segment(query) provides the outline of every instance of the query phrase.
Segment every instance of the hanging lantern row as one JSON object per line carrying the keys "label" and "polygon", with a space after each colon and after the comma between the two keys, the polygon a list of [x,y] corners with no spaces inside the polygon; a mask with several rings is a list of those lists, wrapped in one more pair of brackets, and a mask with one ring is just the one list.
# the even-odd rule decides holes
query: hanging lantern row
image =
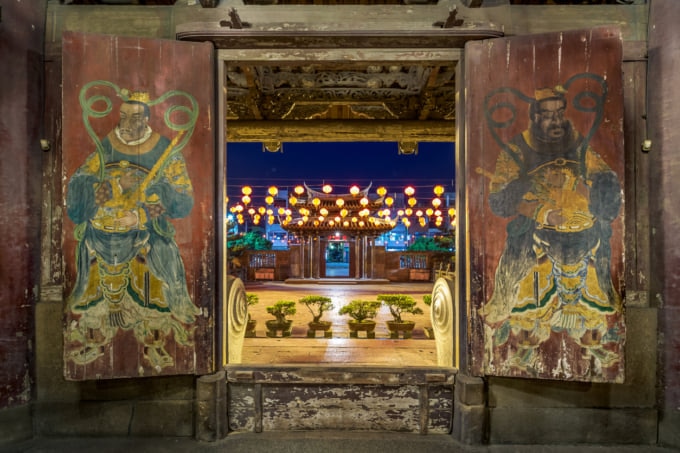
{"label": "hanging lantern row", "polygon": [[[237,223],[241,224],[245,222],[244,212],[251,216],[253,223],[258,224],[264,216],[269,224],[273,224],[277,219],[284,225],[292,222],[292,210],[279,207],[276,211],[262,206],[257,208],[247,206],[252,202],[251,196],[253,189],[249,186],[244,186],[240,189],[242,194],[241,201],[243,205],[237,204],[229,209],[236,214]],[[433,189],[435,196],[431,201],[433,208],[417,209],[415,215],[420,225],[425,226],[429,219],[434,218],[435,225],[439,227],[443,222],[443,216],[439,208],[442,203],[441,196],[446,191],[442,185],[436,185]],[[416,189],[412,186],[406,186],[403,193],[408,197],[405,202],[409,207],[405,209],[398,209],[397,216],[405,226],[409,227],[412,223],[409,219],[414,213],[413,209],[418,204],[418,200],[414,197]],[[383,185],[376,190],[386,208],[377,211],[377,216],[387,222],[391,222],[391,208],[395,200],[391,197],[385,197],[387,190]],[[370,200],[365,196],[358,200],[363,209],[356,214],[360,217],[352,217],[351,222],[363,226],[364,219],[374,220],[371,216],[368,207]],[[329,220],[329,224],[349,225],[350,221],[344,219],[351,213],[344,207],[346,201],[339,197],[335,202],[340,209],[339,216]],[[288,200],[291,206],[296,206],[300,198],[305,192],[305,188],[300,185],[294,187],[293,191],[296,195],[291,195]],[[272,206],[279,191],[276,186],[270,186],[267,190],[267,195],[264,200],[267,206]],[[302,207],[298,210],[301,217],[297,222],[307,222],[311,213],[309,209]],[[329,211],[325,208],[320,208],[318,217],[313,223],[326,222]],[[455,227],[455,208],[449,208],[448,213],[451,225]],[[356,196],[362,191],[356,184],[348,188],[351,195]],[[325,194],[331,194],[334,188],[329,184],[324,184],[321,191]],[[317,196],[310,201],[317,210],[322,202]]]}

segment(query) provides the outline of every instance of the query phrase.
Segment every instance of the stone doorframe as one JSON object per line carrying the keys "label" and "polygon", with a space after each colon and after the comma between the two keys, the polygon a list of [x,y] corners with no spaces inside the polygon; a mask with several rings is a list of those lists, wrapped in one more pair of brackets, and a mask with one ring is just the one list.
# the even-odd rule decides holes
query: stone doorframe
{"label": "stone doorframe", "polygon": [[[448,48],[442,46],[433,48],[367,48],[303,49],[221,48],[217,50],[217,85],[218,95],[217,104],[219,121],[217,127],[219,149],[224,149],[231,136],[225,118],[227,98],[223,85],[226,77],[226,66],[229,61],[240,61],[260,62],[264,65],[320,61],[344,61],[394,63],[460,62],[463,54],[462,47]],[[451,338],[438,342],[438,355],[454,355],[440,367],[433,367],[432,372],[445,369],[456,373],[461,386],[456,385],[450,410],[453,421],[451,432],[458,441],[474,444],[482,442],[486,416],[486,398],[482,379],[459,375],[455,367],[460,361],[459,309],[452,308],[454,314],[450,320],[452,327],[447,330]],[[370,129],[361,128],[354,135],[346,130],[321,130],[318,136],[305,135],[303,141],[314,141],[322,138],[326,141],[350,141],[383,140],[388,136],[393,136],[389,130],[370,137]],[[223,437],[230,430],[223,423],[229,424],[229,417],[223,418],[219,414],[227,408],[221,390],[217,395],[217,404],[211,405],[218,411],[203,415],[211,419],[216,432],[205,432],[201,435],[205,440]],[[414,140],[431,141],[455,141],[456,133],[455,124],[446,125],[438,121],[436,126],[423,132]],[[218,153],[218,166],[221,170],[217,183],[222,187],[226,187],[226,153]],[[445,295],[438,294],[441,303],[456,306],[459,299],[455,293],[444,291]],[[205,376],[211,382],[209,386],[217,384],[220,389],[229,383],[224,381],[225,374],[219,372],[214,379]],[[222,283],[220,300],[227,300],[229,291],[226,278]],[[239,376],[244,372],[243,367],[252,368],[247,365],[227,365],[225,371],[237,366]],[[226,205],[221,203],[218,207],[218,218],[225,218]],[[219,264],[225,269],[225,256],[219,256]],[[223,350],[221,357],[229,357],[234,355]],[[223,255],[224,244],[220,243],[218,254]],[[267,133],[263,130],[258,140],[263,140]],[[452,316],[450,309],[444,315]],[[433,325],[442,321],[433,319]],[[213,423],[221,419],[216,427]],[[460,291],[459,284],[454,292]]]}

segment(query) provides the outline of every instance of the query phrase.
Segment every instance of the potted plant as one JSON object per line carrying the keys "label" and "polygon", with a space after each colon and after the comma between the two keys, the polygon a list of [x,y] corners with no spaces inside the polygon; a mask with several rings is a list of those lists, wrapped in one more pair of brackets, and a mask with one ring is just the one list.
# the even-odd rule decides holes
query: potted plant
{"label": "potted plant", "polygon": [[286,337],[291,335],[292,320],[288,320],[286,317],[290,315],[294,315],[296,312],[296,305],[294,301],[279,300],[274,305],[266,307],[267,312],[275,317],[275,319],[266,321],[267,333],[265,334],[269,337],[277,337],[278,331],[281,331],[281,336]]}
{"label": "potted plant", "polygon": [[375,338],[375,329],[376,323],[373,319],[381,306],[381,301],[357,300],[352,300],[349,304],[342,306],[338,312],[341,315],[349,315],[352,319],[347,322],[350,330],[350,338],[358,338],[358,332],[362,331],[366,331],[366,338]]}
{"label": "potted plant", "polygon": [[251,293],[246,295],[246,301],[248,309],[247,322],[246,328],[245,337],[256,337],[256,332],[255,332],[257,321],[252,318],[250,312],[250,307],[258,303],[259,303],[259,296]]}
{"label": "potted plant", "polygon": [[330,322],[321,320],[324,312],[334,308],[330,297],[319,295],[310,295],[302,298],[298,301],[300,304],[305,305],[312,315],[314,319],[307,325],[309,326],[307,334],[308,337],[313,338],[316,336],[316,331],[324,331],[324,338],[332,338],[332,333],[331,329],[332,323]]}
{"label": "potted plant", "polygon": [[[434,331],[432,326],[425,326],[424,329],[427,337],[431,339],[434,339]],[[432,295],[430,294],[425,294],[427,295],[423,295],[423,301],[431,310],[432,300]]]}
{"label": "potted plant", "polygon": [[408,295],[400,294],[380,294],[376,298],[388,307],[393,318],[393,321],[387,321],[387,326],[390,333],[390,338],[394,339],[399,338],[401,333],[404,339],[411,338],[413,329],[415,325],[415,321],[403,320],[401,315],[405,313],[416,314],[423,314],[423,310],[415,305],[418,305],[414,298]]}

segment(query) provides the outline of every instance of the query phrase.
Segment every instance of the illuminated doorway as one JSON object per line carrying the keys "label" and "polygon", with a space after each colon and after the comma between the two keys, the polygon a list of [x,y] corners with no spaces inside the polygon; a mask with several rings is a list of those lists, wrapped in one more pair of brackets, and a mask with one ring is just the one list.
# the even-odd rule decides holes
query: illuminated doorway
{"label": "illuminated doorway", "polygon": [[339,235],[333,236],[327,241],[324,257],[325,255],[325,277],[330,278],[337,278],[350,277],[350,243]]}

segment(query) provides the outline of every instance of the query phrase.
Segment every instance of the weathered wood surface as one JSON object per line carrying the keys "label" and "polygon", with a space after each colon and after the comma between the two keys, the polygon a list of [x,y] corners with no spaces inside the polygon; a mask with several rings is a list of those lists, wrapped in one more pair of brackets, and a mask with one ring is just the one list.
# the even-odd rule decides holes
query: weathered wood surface
{"label": "weathered wood surface", "polygon": [[[624,275],[623,257],[624,205],[617,202],[625,185],[623,138],[623,96],[621,66],[622,54],[619,30],[605,27],[599,29],[498,39],[468,44],[466,48],[465,168],[470,259],[467,282],[472,310],[468,325],[471,342],[471,369],[477,374],[607,382],[623,381],[625,332],[622,303]],[[538,98],[555,99],[555,92],[565,97],[564,111],[552,114],[551,126],[557,113],[570,122],[574,131],[587,138],[589,148],[552,144],[541,149],[539,130],[529,129],[529,118],[539,124],[528,108]],[[597,173],[610,182],[605,185],[600,193],[563,184],[566,180],[550,180],[554,173],[588,182]],[[547,216],[553,211],[564,214],[563,220],[553,221]],[[581,213],[592,220],[592,226],[574,218]],[[608,202],[597,204],[604,192]]]}
{"label": "weathered wood surface", "polygon": [[399,369],[360,367],[279,367],[227,366],[227,377],[229,392],[228,410],[230,431],[272,431],[289,430],[348,429],[368,431],[394,431],[445,434],[451,430],[455,370],[451,368],[419,368]]}
{"label": "weathered wood surface", "polygon": [[664,390],[663,400],[660,405],[665,408],[663,426],[659,437],[671,445],[680,446],[680,439],[677,428],[680,415],[680,331],[680,248],[677,243],[680,236],[680,215],[678,209],[678,193],[680,189],[680,131],[677,127],[680,117],[680,97],[675,87],[680,83],[679,52],[677,44],[680,39],[680,30],[674,21],[680,14],[680,3],[670,0],[652,1],[650,12],[650,26],[649,48],[649,92],[647,121],[651,139],[650,162],[650,223],[654,230],[650,232],[652,257],[650,265],[650,292],[655,300],[649,301],[659,307],[660,349],[660,384]]}
{"label": "weathered wood surface", "polygon": [[[213,371],[213,353],[215,281],[215,182],[208,175],[214,175],[213,89],[203,76],[214,71],[211,45],[76,33],[64,34],[63,82],[63,206],[65,214],[63,220],[63,256],[65,263],[64,371],[67,378],[76,380],[176,374],[201,374]],[[151,130],[172,141],[167,147],[152,136],[140,144],[125,144],[111,132],[122,117],[123,100],[137,91],[147,93]],[[76,175],[83,181],[91,177],[111,187],[110,201],[89,200],[96,187],[70,185]],[[132,212],[137,216],[137,225],[121,227],[117,219]],[[104,150],[105,136],[122,158]],[[95,211],[84,216],[77,213],[94,201]],[[139,237],[128,246],[125,237],[135,233]],[[77,276],[85,276],[87,284],[76,287]],[[133,184],[123,183],[124,176],[137,178]],[[153,203],[160,203],[160,215],[153,213]],[[87,237],[80,250],[76,238]],[[101,172],[104,160],[109,165]]]}

